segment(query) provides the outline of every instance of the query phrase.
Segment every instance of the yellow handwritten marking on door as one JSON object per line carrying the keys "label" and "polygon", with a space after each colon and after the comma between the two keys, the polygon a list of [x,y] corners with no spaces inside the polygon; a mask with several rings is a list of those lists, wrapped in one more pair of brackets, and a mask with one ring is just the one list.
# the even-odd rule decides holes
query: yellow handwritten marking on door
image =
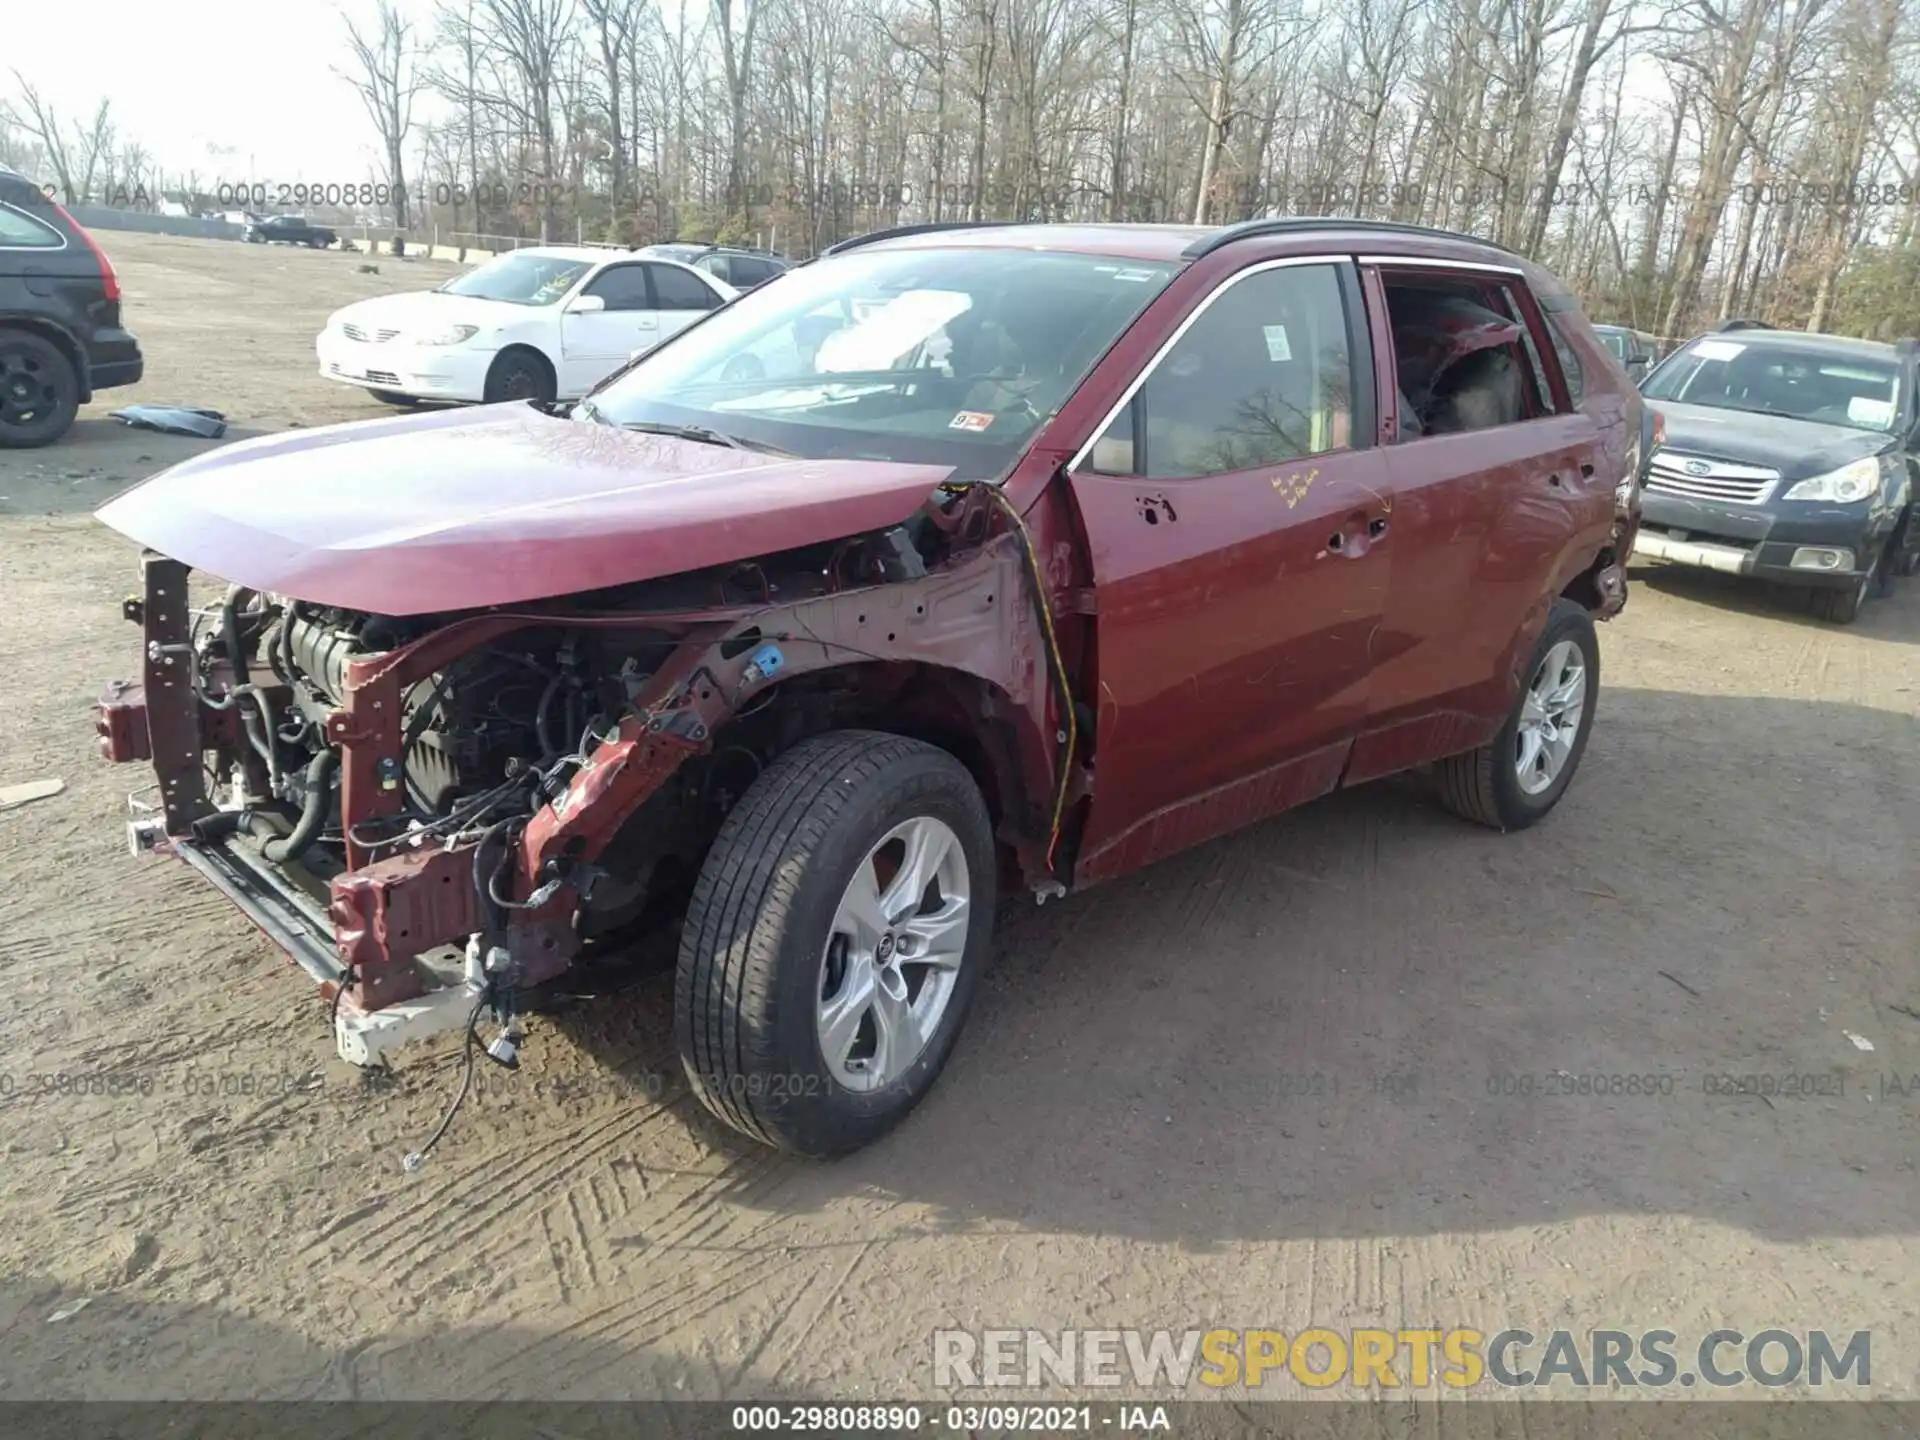
{"label": "yellow handwritten marking on door", "polygon": [[1276,478],[1271,482],[1273,487],[1286,501],[1290,509],[1295,508],[1306,495],[1317,477],[1318,467],[1303,472],[1297,471]]}

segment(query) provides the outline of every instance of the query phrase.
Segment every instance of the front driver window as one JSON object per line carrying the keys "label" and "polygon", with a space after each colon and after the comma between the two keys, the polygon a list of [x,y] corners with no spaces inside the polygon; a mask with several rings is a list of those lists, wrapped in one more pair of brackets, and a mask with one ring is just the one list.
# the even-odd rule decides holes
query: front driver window
{"label": "front driver window", "polygon": [[649,300],[644,272],[640,265],[625,265],[607,268],[588,284],[583,293],[603,298],[606,311],[644,311],[652,308]]}
{"label": "front driver window", "polygon": [[1276,465],[1343,447],[1350,442],[1352,399],[1351,356],[1337,268],[1331,264],[1283,267],[1257,273],[1225,288],[1161,359],[1148,379],[1095,445],[1089,457],[1093,470],[1162,479],[1189,478]]}

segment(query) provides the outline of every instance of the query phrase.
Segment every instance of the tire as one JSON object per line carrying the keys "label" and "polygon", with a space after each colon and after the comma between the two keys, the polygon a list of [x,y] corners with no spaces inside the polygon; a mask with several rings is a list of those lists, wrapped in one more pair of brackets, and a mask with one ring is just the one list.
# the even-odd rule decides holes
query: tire
{"label": "tire", "polygon": [[0,448],[34,448],[54,443],[71,428],[79,408],[80,380],[73,363],[56,345],[39,335],[24,330],[0,328]]}
{"label": "tire", "polygon": [[526,347],[514,347],[502,351],[491,365],[485,381],[483,396],[486,403],[523,400],[544,404],[552,404],[556,395],[556,380],[552,366],[539,352]]}
{"label": "tire", "polygon": [[369,388],[368,393],[374,398],[382,403],[399,408],[415,408],[421,403],[417,398],[391,391]]}
{"label": "tire", "polygon": [[1869,596],[1886,593],[1883,575],[1887,562],[1888,548],[1883,544],[1875,553],[1867,570],[1850,587],[1814,589],[1809,596],[1809,608],[1816,618],[1839,625],[1851,624],[1857,619]]}
{"label": "tire", "polygon": [[[1527,828],[1544,817],[1560,800],[1579,765],[1591,731],[1599,695],[1600,673],[1598,642],[1592,618],[1585,609],[1566,599],[1555,599],[1546,626],[1528,662],[1512,712],[1494,739],[1483,747],[1441,760],[1435,768],[1441,802],[1462,817],[1505,832]],[[1539,789],[1528,788],[1542,777],[1539,765],[1530,767],[1528,780],[1522,779],[1523,726],[1529,727],[1530,700],[1542,682],[1544,669],[1552,659],[1562,679],[1568,675],[1563,661],[1577,657],[1583,668],[1581,698],[1570,744],[1550,749],[1560,756],[1557,767]]]}
{"label": "tire", "polygon": [[[792,1154],[816,1158],[844,1154],[874,1141],[902,1120],[928,1092],[948,1057],[987,959],[995,902],[995,851],[988,811],[968,771],[946,751],[892,734],[848,730],[810,738],[775,759],[730,812],[699,874],[682,933],[675,988],[676,1034],[681,1061],[695,1092],[714,1115],[749,1137]],[[890,898],[884,865],[898,830],[938,838],[953,871],[923,889],[949,913],[964,882],[964,938],[944,933],[948,964],[933,966],[906,958],[926,942],[901,920],[861,953],[839,926],[858,871],[876,882],[884,905]],[[906,1036],[889,1058],[878,1039],[883,993],[904,995],[907,1011],[921,1009],[922,1040],[896,1017],[887,1033]],[[822,1039],[833,1029],[842,1043]],[[863,1010],[855,994],[871,996]]]}

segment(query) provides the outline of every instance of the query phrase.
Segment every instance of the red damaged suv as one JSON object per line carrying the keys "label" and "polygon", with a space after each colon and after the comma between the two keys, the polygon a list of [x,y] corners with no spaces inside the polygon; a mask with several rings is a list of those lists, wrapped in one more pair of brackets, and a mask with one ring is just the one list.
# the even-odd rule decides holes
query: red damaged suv
{"label": "red damaged suv", "polygon": [[373,1066],[407,1040],[450,1029],[508,1062],[545,987],[582,958],[677,931],[676,1031],[689,1082],[714,1113],[753,1138],[808,1156],[844,1152],[875,1138],[920,1100],[947,1058],[985,963],[997,895],[1077,890],[1347,785],[1426,765],[1446,805],[1490,827],[1521,829],[1553,808],[1578,768],[1599,696],[1595,624],[1622,607],[1652,418],[1563,285],[1514,253],[1453,233],[1349,220],[1266,220],[1225,228],[1011,225],[909,227],[852,240],[720,310],[615,375],[568,414],[511,403],[255,438],[177,465],[112,500],[99,518],[144,546],[143,678],[109,688],[96,717],[109,758],[152,763],[158,799],[130,822],[132,845],[184,859],[259,924],[332,997],[339,1053]]}

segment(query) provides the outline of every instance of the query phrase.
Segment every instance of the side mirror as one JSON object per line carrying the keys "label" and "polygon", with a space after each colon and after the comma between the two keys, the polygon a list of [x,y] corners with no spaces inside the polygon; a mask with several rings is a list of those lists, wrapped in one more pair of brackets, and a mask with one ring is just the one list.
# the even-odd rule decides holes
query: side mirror
{"label": "side mirror", "polygon": [[607,308],[604,297],[597,295],[581,295],[567,306],[568,313],[593,313],[602,312]]}

